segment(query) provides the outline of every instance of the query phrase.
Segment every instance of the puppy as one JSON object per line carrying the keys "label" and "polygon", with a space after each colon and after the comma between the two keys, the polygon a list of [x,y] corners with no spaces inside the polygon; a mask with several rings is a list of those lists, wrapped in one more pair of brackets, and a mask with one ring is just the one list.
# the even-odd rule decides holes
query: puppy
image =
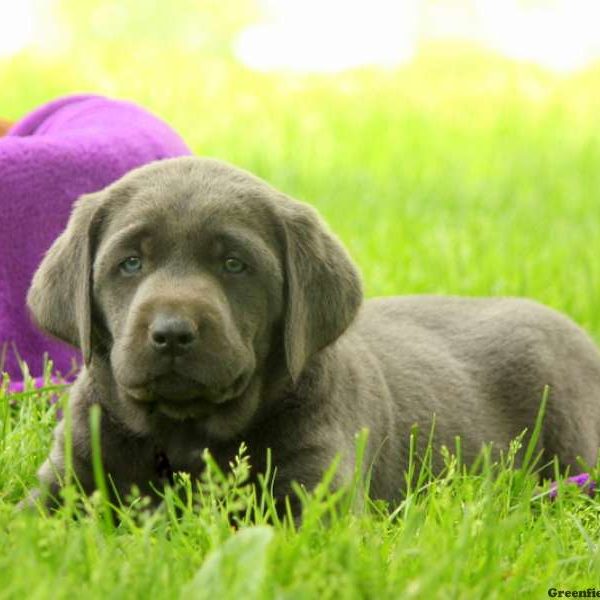
{"label": "puppy", "polygon": [[[291,199],[250,174],[213,159],[179,158],[154,163],[133,171],[103,191],[78,199],[66,229],[51,247],[34,276],[27,303],[39,328],[80,348],[86,363],[71,391],[74,471],[87,492],[93,490],[89,422],[90,406],[102,406],[101,437],[103,465],[123,497],[134,483],[147,495],[164,484],[172,470],[198,475],[203,471],[202,452],[207,447],[219,463],[226,467],[243,439],[248,446],[254,474],[263,471],[268,447],[277,470],[274,491],[279,498],[289,493],[294,480],[312,489],[338,452],[342,459],[333,485],[340,485],[353,474],[356,432],[365,426],[370,430],[365,466],[372,468],[370,494],[393,503],[401,496],[407,466],[409,431],[418,424],[424,445],[435,415],[434,444],[454,448],[455,436],[461,436],[463,458],[471,462],[486,441],[501,449],[535,422],[545,385],[550,391],[539,447],[547,461],[556,455],[562,466],[575,470],[577,456],[592,464],[596,459],[600,433],[600,355],[589,337],[565,316],[528,300],[502,298],[488,299],[423,296],[382,298],[364,302],[359,273],[345,250],[310,207]],[[64,423],[58,425],[51,454],[39,472],[42,491],[56,497],[64,469]]]}

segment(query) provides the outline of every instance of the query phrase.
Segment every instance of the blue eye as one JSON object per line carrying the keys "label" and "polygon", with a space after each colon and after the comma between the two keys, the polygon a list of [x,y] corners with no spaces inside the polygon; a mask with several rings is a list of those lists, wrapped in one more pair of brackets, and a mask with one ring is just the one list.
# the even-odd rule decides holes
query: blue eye
{"label": "blue eye", "polygon": [[142,267],[142,262],[140,258],[136,256],[131,256],[121,262],[119,266],[122,272],[129,275],[134,274],[140,271]]}
{"label": "blue eye", "polygon": [[232,274],[238,274],[246,270],[246,264],[240,260],[234,257],[229,257],[224,260],[223,267],[226,272]]}

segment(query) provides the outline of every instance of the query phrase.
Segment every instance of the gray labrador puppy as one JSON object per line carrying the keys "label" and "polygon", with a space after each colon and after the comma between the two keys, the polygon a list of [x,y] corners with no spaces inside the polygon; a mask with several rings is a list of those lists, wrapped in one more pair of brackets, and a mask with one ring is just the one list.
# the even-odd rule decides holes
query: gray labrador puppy
{"label": "gray labrador puppy", "polygon": [[[393,502],[401,495],[408,456],[409,431],[415,424],[428,433],[435,414],[435,444],[454,447],[455,436],[461,436],[464,460],[472,461],[486,441],[500,448],[534,423],[545,385],[551,389],[539,445],[548,459],[557,454],[562,466],[576,469],[576,456],[594,463],[600,440],[600,355],[589,337],[571,321],[554,311],[527,300],[416,296],[363,300],[359,273],[339,241],[330,233],[313,209],[288,197],[248,173],[216,160],[178,157],[137,169],[102,191],[78,199],[65,232],[54,242],[35,275],[27,302],[39,327],[81,349],[86,363],[71,392],[75,472],[87,492],[93,489],[88,411],[95,402],[103,407],[101,438],[104,465],[122,496],[136,483],[146,493],[163,484],[168,471],[184,471],[196,476],[203,470],[202,453],[206,447],[223,466],[234,456],[241,439],[247,443],[255,473],[264,469],[267,448],[271,448],[276,469],[275,494],[288,494],[292,480],[313,488],[338,452],[342,458],[335,484],[345,481],[354,470],[355,433],[365,426],[371,431],[365,465],[372,466],[371,495]],[[64,468],[63,423],[57,426],[53,450],[39,472],[42,488],[56,496]]]}

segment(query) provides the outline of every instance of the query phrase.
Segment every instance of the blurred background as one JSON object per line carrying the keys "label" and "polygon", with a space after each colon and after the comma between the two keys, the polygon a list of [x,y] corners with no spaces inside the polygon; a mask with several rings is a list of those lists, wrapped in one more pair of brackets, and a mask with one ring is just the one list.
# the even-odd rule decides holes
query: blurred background
{"label": "blurred background", "polygon": [[0,0],[0,117],[14,120],[39,104],[63,93],[89,91],[137,101],[173,125],[198,154],[220,157],[251,170],[283,190],[316,206],[349,248],[363,270],[368,295],[424,292],[439,293],[528,295],[567,311],[600,337],[600,315],[595,301],[600,295],[600,65],[600,3],[596,0],[203,0]]}

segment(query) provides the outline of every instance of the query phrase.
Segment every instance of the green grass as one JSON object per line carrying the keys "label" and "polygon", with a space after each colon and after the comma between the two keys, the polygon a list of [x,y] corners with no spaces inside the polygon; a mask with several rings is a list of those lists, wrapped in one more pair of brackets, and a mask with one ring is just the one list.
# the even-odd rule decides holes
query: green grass
{"label": "green grass", "polygon": [[[251,170],[283,190],[316,206],[343,240],[362,270],[368,296],[422,292],[476,295],[524,295],[565,311],[600,340],[600,147],[600,70],[562,78],[463,48],[429,47],[415,65],[392,71],[358,71],[334,77],[263,75],[244,70],[220,54],[173,47],[168,54],[153,39],[113,40],[92,51],[98,32],[80,40],[83,49],[68,59],[23,54],[0,68],[0,115],[14,118],[56,94],[86,89],[139,101],[174,125],[198,154],[221,157]],[[332,509],[332,496],[320,492],[306,503],[304,526],[297,532],[286,522],[268,526],[264,508],[249,489],[235,490],[216,473],[200,487],[205,501],[195,509],[171,496],[157,513],[148,513],[138,500],[122,511],[120,524],[112,529],[98,495],[73,519],[72,504],[53,518],[16,512],[15,504],[33,484],[36,470],[48,451],[56,411],[47,391],[10,398],[0,393],[0,598],[147,598],[197,597],[226,598],[493,598],[546,597],[547,588],[579,589],[600,584],[599,502],[566,489],[555,503],[541,497],[534,475],[510,469],[510,456],[500,465],[484,464],[474,473],[449,458],[442,478],[424,478],[399,507],[371,506],[364,514]],[[239,532],[229,523],[237,514]]]}
{"label": "green grass", "polygon": [[[427,457],[414,458],[415,484],[399,507],[373,503],[362,511],[351,510],[352,494],[362,493],[359,485],[350,486],[344,493],[329,494],[326,481],[304,500],[303,526],[298,530],[287,519],[277,520],[269,500],[269,479],[256,490],[245,483],[249,461],[243,452],[230,473],[221,473],[212,463],[200,483],[178,476],[178,493],[167,491],[163,505],[151,512],[140,497],[131,496],[118,511],[118,525],[107,517],[105,496],[99,491],[79,506],[76,485],[69,485],[64,493],[65,507],[51,517],[35,513],[17,513],[14,503],[32,483],[34,468],[44,456],[58,406],[48,404],[49,393],[28,390],[11,405],[6,394],[0,397],[3,424],[0,482],[3,497],[0,506],[0,564],[1,598],[68,598],[74,595],[93,598],[316,598],[422,598],[429,597],[482,598],[544,597],[549,587],[580,588],[596,585],[600,564],[596,541],[600,530],[600,504],[577,490],[564,486],[555,502],[548,501],[547,488],[539,487],[533,467],[521,471],[512,468],[517,442],[499,463],[491,463],[486,450],[477,468],[468,469],[446,450],[444,474],[432,478]],[[356,441],[359,448],[366,440],[360,435]]]}

